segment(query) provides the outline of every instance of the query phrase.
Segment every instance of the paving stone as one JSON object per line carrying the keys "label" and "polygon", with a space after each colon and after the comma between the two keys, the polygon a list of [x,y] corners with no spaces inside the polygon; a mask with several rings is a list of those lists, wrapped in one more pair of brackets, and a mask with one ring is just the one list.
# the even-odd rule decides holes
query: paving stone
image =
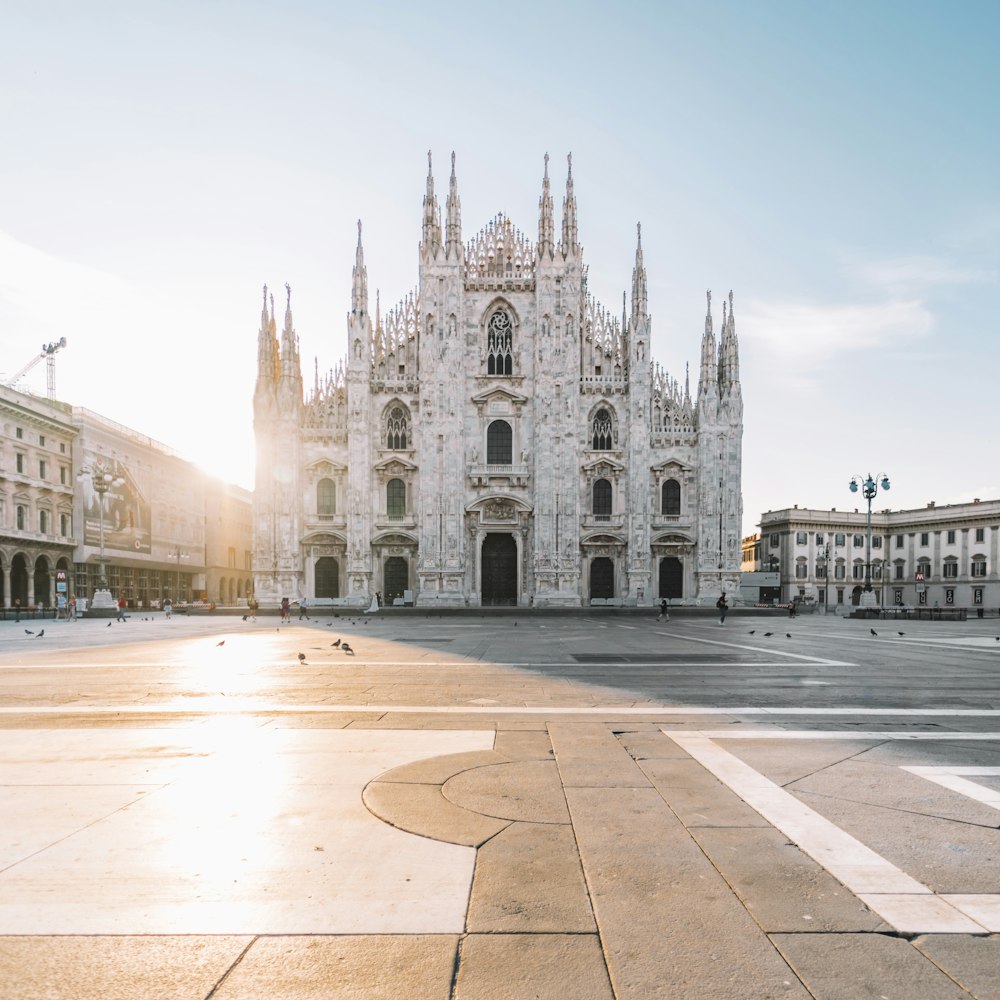
{"label": "paving stone", "polygon": [[901,938],[877,934],[775,934],[772,939],[816,1000],[949,1000],[969,1000],[969,996],[909,942]]}
{"label": "paving stone", "polygon": [[889,931],[889,927],[860,900],[814,861],[787,840],[779,830],[768,827],[763,829],[694,829],[692,834],[718,870],[739,895],[756,921],[768,932],[840,932]]}
{"label": "paving stone", "polygon": [[418,835],[458,845],[478,846],[506,827],[510,822],[478,814],[451,803],[441,794],[441,786],[374,781],[367,785],[364,791],[364,803],[373,814],[391,825]]}
{"label": "paving stone", "polygon": [[[751,995],[786,1000],[808,996],[738,898],[656,792],[651,788],[568,788],[566,792],[578,845],[617,1000],[690,997],[744,998]],[[752,984],[756,994],[747,993],[747,984]]]}
{"label": "paving stone", "polygon": [[731,827],[735,828],[766,827],[771,826],[760,814],[727,788],[708,775],[710,782],[690,787],[663,786],[654,780],[654,785],[677,816],[686,826],[698,828],[707,827]]}
{"label": "paving stone", "polygon": [[462,941],[453,1000],[616,1000],[609,983],[600,942],[595,934],[471,934]]}
{"label": "paving stone", "polygon": [[342,1000],[449,1000],[458,940],[456,935],[371,936],[259,938],[214,996],[214,1000]]}
{"label": "paving stone", "polygon": [[498,730],[495,745],[496,751],[513,760],[541,759],[550,760],[554,759],[554,753],[547,731],[518,731],[505,728]]}
{"label": "paving stone", "polygon": [[406,764],[379,775],[377,781],[423,784],[442,784],[454,776],[466,770],[480,768],[493,764],[506,762],[506,757],[491,750],[486,750],[439,756]]}
{"label": "paving stone", "polygon": [[569,823],[569,816],[555,761],[530,760],[509,762],[463,771],[445,783],[441,791],[448,800],[466,809],[488,816],[537,823]]}
{"label": "paving stone", "polygon": [[641,760],[664,758],[685,758],[690,759],[688,754],[684,751],[674,742],[658,731],[650,732],[619,734],[617,738],[622,746],[634,759]]}
{"label": "paving stone", "polygon": [[250,937],[118,936],[89,937],[63,936],[57,937],[21,936],[0,938],[0,1000],[136,1000],[203,1000],[254,938]]}
{"label": "paving stone", "polygon": [[561,723],[549,725],[549,731],[564,787],[648,787],[648,781],[615,736],[605,725],[590,723],[569,724]]}
{"label": "paving stone", "polygon": [[[725,748],[733,754],[777,784],[783,786],[835,766],[877,746],[873,741],[852,740],[848,731],[843,740],[822,740],[796,739],[791,745],[785,738],[772,741],[756,739],[741,742],[738,738],[725,740]],[[707,730],[711,728],[706,722],[702,728]]]}
{"label": "paving stone", "polygon": [[573,833],[568,826],[518,822],[511,825],[481,847],[477,854],[468,918],[469,932],[595,932],[596,928]]}
{"label": "paving stone", "polygon": [[914,946],[975,997],[985,1000],[1000,1000],[1000,935],[978,936],[955,934],[921,936],[913,942]]}

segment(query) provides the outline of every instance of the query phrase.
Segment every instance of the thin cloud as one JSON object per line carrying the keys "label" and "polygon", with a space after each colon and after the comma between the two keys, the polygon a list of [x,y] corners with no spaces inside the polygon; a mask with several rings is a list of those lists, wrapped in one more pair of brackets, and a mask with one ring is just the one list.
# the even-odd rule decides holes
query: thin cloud
{"label": "thin cloud", "polygon": [[963,266],[942,258],[925,255],[913,255],[878,261],[871,261],[857,265],[855,269],[857,275],[868,284],[894,294],[921,294],[938,287],[980,283],[996,280],[996,272],[977,267]]}
{"label": "thin cloud", "polygon": [[872,304],[832,305],[785,301],[768,302],[754,301],[737,313],[737,325],[741,341],[752,343],[754,352],[769,357],[761,359],[771,361],[775,355],[793,365],[801,377],[829,362],[832,358],[851,352],[885,347],[925,337],[933,327],[933,316],[920,299],[908,299]]}

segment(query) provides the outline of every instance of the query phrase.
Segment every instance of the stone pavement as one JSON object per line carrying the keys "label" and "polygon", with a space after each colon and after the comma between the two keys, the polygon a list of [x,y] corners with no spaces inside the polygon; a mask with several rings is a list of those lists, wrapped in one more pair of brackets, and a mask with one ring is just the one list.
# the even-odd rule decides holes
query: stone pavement
{"label": "stone pavement", "polygon": [[[668,623],[582,614],[509,620],[466,615],[250,625],[218,620],[58,623],[39,641],[11,623],[0,632],[0,1000],[123,998],[411,998],[432,1000],[710,998],[1000,998],[1000,656],[991,623],[914,624],[871,638],[868,624],[831,619],[673,619]],[[331,643],[348,638],[353,656]]]}

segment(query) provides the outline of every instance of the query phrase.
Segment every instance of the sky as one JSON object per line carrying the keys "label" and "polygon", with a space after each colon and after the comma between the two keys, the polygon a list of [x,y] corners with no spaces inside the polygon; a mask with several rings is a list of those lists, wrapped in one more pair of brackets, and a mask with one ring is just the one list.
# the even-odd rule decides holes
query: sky
{"label": "sky", "polygon": [[[369,2],[77,2],[7,0],[0,51],[0,371],[12,375],[53,339],[68,338],[56,361],[57,394],[161,441],[223,479],[253,487],[252,405],[262,284],[271,286],[280,309],[288,281],[307,385],[344,357],[357,221],[362,218],[369,285],[389,308],[415,287],[428,148],[443,196],[454,149],[466,241],[501,210],[535,240],[544,153],[549,153],[558,228],[567,154],[572,152],[580,234],[592,294],[616,312],[630,283],[639,221],[649,282],[653,358],[682,380],[688,363],[696,384],[707,289],[712,289],[718,331],[722,297],[733,290],[745,413],[743,449],[744,534],[754,531],[762,512],[792,506],[855,509],[851,476],[888,474],[892,487],[874,506],[901,509],[1000,497],[1000,473],[990,407],[997,388],[997,293],[1000,276],[999,4],[991,0],[843,0],[835,4],[702,0],[451,3]],[[44,361],[22,383],[44,396]]]}

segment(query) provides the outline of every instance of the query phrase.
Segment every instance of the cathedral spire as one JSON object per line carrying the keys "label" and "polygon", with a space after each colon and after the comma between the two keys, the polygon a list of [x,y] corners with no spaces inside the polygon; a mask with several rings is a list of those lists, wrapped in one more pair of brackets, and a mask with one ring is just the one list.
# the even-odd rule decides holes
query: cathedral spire
{"label": "cathedral spire", "polygon": [[298,339],[294,329],[290,300],[291,296],[291,285],[286,282],[286,309],[283,329],[281,339],[281,351],[280,368],[282,380],[287,378],[301,381],[301,371],[298,348]]}
{"label": "cathedral spire", "polygon": [[428,149],[428,171],[425,195],[423,201],[423,224],[421,248],[421,252],[433,258],[441,242],[441,233],[440,212],[434,189],[434,183],[432,169],[432,152]]}
{"label": "cathedral spire", "polygon": [[455,168],[455,151],[451,153],[451,172],[449,184],[449,192],[446,205],[447,213],[447,239],[446,256],[450,258],[461,259],[463,250],[461,232],[461,203],[458,193],[457,180]]}
{"label": "cathedral spire", "polygon": [[362,241],[362,221],[358,219],[358,239],[356,251],[356,260],[352,275],[352,312],[362,317],[368,312],[368,299],[367,272],[364,260],[364,255]]}
{"label": "cathedral spire", "polygon": [[644,265],[641,241],[641,223],[637,223],[637,245],[632,280],[632,317],[635,325],[647,315],[648,307],[647,282],[646,271]]}
{"label": "cathedral spire", "polygon": [[573,185],[572,170],[572,156],[571,152],[568,156],[568,170],[566,186],[566,192],[563,202],[562,239],[560,248],[564,258],[579,251],[578,241],[577,208]]}
{"label": "cathedral spire", "polygon": [[548,170],[549,156],[547,152],[544,157],[544,171],[542,187],[542,194],[539,201],[539,218],[538,257],[551,260],[554,255],[555,243],[554,230],[553,207]]}
{"label": "cathedral spire", "polygon": [[700,401],[705,394],[717,389],[717,375],[716,342],[713,331],[713,324],[711,310],[711,290],[707,291],[707,310],[705,322],[705,330],[703,335],[701,357],[701,364],[698,395]]}
{"label": "cathedral spire", "polygon": [[721,389],[731,388],[739,383],[739,360],[738,343],[735,330],[735,323],[733,307],[733,294],[730,290],[728,317],[725,317],[725,302],[724,306],[724,318],[722,334],[719,349],[719,369],[718,376]]}
{"label": "cathedral spire", "polygon": [[275,333],[275,328],[273,316],[273,295],[270,316],[268,310],[268,288],[266,283],[263,287],[263,302],[260,327],[258,334],[258,375],[257,382],[258,390],[273,387],[279,375],[279,349]]}

